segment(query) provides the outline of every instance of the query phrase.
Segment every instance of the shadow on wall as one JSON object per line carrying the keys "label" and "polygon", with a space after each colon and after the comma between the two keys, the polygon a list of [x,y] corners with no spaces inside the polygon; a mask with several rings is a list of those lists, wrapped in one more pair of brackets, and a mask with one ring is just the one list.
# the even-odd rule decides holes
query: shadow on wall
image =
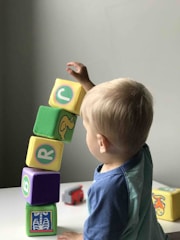
{"label": "shadow on wall", "polygon": [[1,40],[1,54],[0,58],[1,68],[0,84],[1,89],[0,110],[0,123],[1,127],[0,144],[0,187],[20,186],[21,172],[25,164],[25,159],[28,141],[29,141],[29,137],[32,133],[32,129],[34,117],[34,95],[33,70],[33,50],[32,7],[32,1],[27,0],[23,1],[1,1],[0,4],[1,24],[1,30],[3,38]]}

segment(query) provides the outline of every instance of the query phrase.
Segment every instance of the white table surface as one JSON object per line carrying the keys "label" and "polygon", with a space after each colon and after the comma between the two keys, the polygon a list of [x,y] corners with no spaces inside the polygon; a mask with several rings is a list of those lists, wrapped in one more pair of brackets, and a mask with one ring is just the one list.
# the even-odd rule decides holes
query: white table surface
{"label": "white table surface", "polygon": [[[0,239],[5,240],[22,240],[31,239],[26,235],[25,216],[25,207],[26,203],[21,193],[21,188],[17,187],[18,188],[10,188],[0,189]],[[67,205],[60,201],[57,205],[58,217],[58,234],[65,230],[82,231],[84,221],[88,215],[87,207],[85,200],[82,204],[73,206]],[[180,220],[175,222],[162,221],[159,221],[165,232],[173,232],[180,231]],[[92,182],[80,182],[76,183],[65,183],[61,184],[60,191],[61,196],[65,189],[74,186],[78,184],[82,184],[84,192],[86,198],[87,191],[91,183]],[[33,240],[42,239],[54,240],[58,238],[55,236],[38,236],[33,238],[32,236]],[[154,187],[159,187],[163,185],[156,182],[152,182]]]}

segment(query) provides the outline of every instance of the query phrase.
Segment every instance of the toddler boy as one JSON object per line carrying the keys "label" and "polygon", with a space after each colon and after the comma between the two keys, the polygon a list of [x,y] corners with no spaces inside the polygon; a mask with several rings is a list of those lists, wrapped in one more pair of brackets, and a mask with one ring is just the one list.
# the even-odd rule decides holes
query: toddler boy
{"label": "toddler boy", "polygon": [[[99,84],[95,86],[89,79],[88,73],[86,68],[83,64],[75,62],[68,63],[67,71],[79,81],[87,92],[82,104],[80,113],[83,119],[83,124],[86,130],[86,142],[90,152],[101,163],[94,172],[94,180],[88,192],[88,196],[89,216],[85,222],[82,234],[72,232],[64,233],[57,238],[61,240],[129,240],[164,240],[168,239],[157,221],[151,197],[152,191],[152,175],[153,169],[151,155],[148,146],[146,142],[153,119],[153,102],[152,95],[144,85],[133,80],[125,78],[117,79]],[[74,71],[71,67],[75,67]]]}

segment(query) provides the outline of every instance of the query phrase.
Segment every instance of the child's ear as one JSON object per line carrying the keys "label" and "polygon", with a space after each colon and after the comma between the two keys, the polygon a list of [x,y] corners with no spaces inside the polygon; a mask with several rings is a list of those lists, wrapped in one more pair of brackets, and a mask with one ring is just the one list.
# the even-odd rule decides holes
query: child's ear
{"label": "child's ear", "polygon": [[107,152],[109,144],[109,143],[108,139],[104,136],[100,134],[95,135],[97,136],[97,140],[99,147],[100,153],[104,153]]}

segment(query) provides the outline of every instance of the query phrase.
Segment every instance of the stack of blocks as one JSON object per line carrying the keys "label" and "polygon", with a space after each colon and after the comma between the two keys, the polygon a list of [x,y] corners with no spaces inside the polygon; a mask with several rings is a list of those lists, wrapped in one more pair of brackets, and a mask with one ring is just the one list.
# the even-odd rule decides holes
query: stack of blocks
{"label": "stack of blocks", "polygon": [[21,187],[23,195],[26,201],[26,233],[28,236],[49,235],[56,235],[57,231],[57,212],[56,203],[59,202],[60,197],[60,171],[62,158],[63,154],[64,144],[70,142],[72,138],[77,118],[79,114],[80,108],[85,92],[81,85],[79,83],[61,79],[56,79],[54,86],[49,99],[49,106],[40,106],[36,118],[33,130],[34,135],[30,137],[26,159],[26,163],[27,167],[24,167],[22,172]]}

